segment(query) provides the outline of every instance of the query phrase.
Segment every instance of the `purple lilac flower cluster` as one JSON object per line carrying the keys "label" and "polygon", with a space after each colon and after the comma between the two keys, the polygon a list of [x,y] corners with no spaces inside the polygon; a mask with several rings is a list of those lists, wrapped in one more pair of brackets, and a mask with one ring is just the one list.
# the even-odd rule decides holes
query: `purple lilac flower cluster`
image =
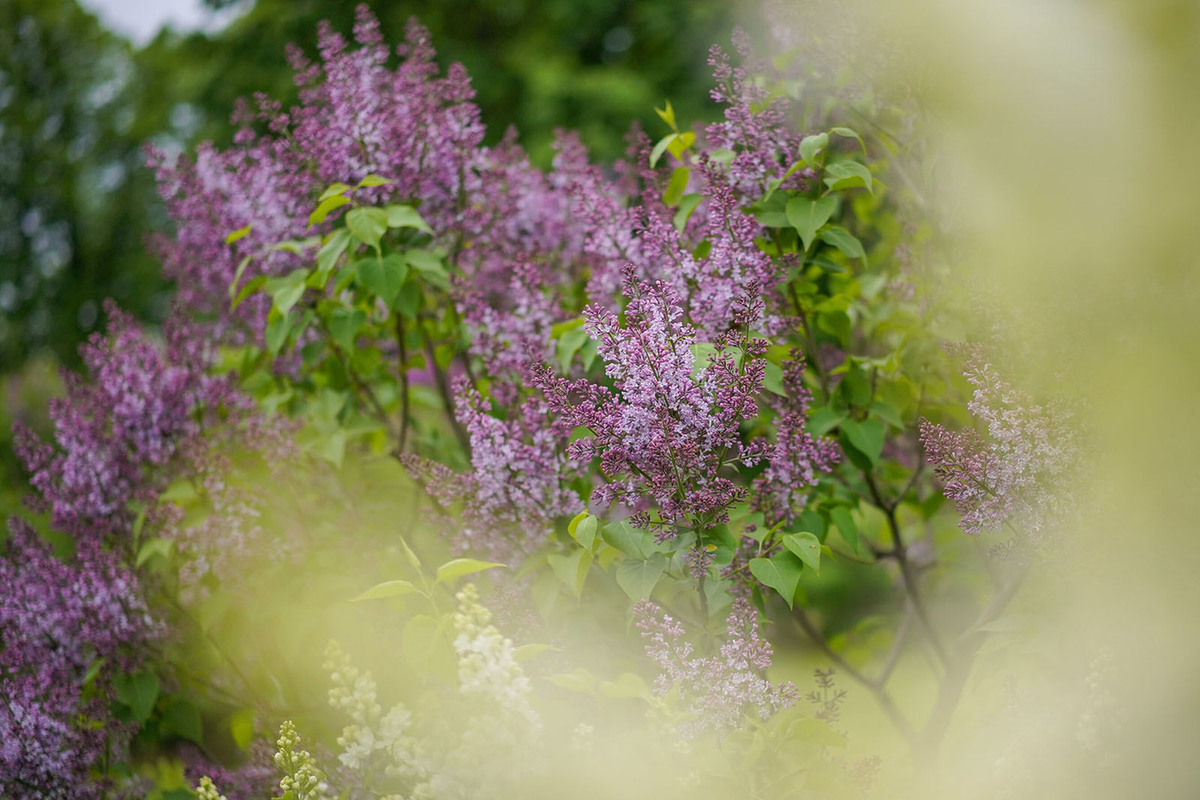
{"label": "purple lilac flower cluster", "polygon": [[[5,591],[0,617],[0,796],[15,798],[87,798],[103,796],[104,788],[88,780],[93,768],[110,755],[120,755],[127,746],[132,730],[111,718],[108,709],[113,697],[107,680],[112,674],[134,670],[139,662],[145,645],[157,632],[138,590],[136,578],[103,549],[87,548],[69,562],[57,559],[29,523],[15,518],[9,522],[9,537],[0,565],[0,584]],[[83,681],[94,664],[102,666],[86,687]]]}
{"label": "purple lilac flower cluster", "polygon": [[17,452],[31,474],[31,483],[39,493],[35,508],[50,512],[52,526],[75,537],[79,547],[97,547],[108,537],[127,530],[132,517],[127,505],[134,499],[148,500],[147,469],[165,466],[180,445],[201,431],[196,408],[216,408],[236,402],[229,380],[207,374],[211,357],[182,327],[168,325],[166,348],[156,345],[131,319],[110,305],[108,336],[96,335],[80,350],[89,380],[66,373],[67,396],[51,401],[50,416],[55,428],[55,444],[40,441],[28,430],[18,429]]}
{"label": "purple lilac flower cluster", "polygon": [[954,431],[924,419],[921,423],[921,439],[928,460],[943,483],[945,495],[955,502],[964,532],[976,534],[1008,524],[1035,542],[1069,515],[1073,506],[1069,493],[1079,472],[1079,445],[1070,423],[1071,413],[1059,404],[1038,405],[1025,393],[1004,379],[979,348],[970,353],[963,372],[975,390],[966,407],[985,428],[985,434],[972,429]]}
{"label": "purple lilac flower cluster", "polygon": [[576,469],[564,453],[572,428],[565,420],[547,414],[552,411],[539,397],[530,396],[505,420],[492,415],[492,403],[467,385],[458,386],[459,406],[455,414],[470,436],[472,472],[458,474],[443,465],[410,455],[403,460],[444,510],[462,502],[460,533],[449,537],[460,552],[479,552],[510,563],[543,542],[552,531],[554,519],[577,512],[581,498],[564,485]]}
{"label": "purple lilac flower cluster", "polygon": [[[595,304],[584,311],[586,329],[594,339],[618,394],[586,381],[565,381],[544,368],[535,376],[552,410],[570,425],[588,428],[593,435],[571,443],[568,455],[585,463],[598,456],[607,481],[594,489],[592,502],[603,508],[617,501],[634,510],[633,524],[645,528],[661,526],[659,537],[670,538],[678,527],[690,525],[705,528],[726,520],[728,507],[745,499],[747,490],[720,473],[740,451],[739,422],[757,414],[756,398],[764,378],[766,343],[732,334],[719,338],[709,364],[697,366],[693,347],[698,341],[695,328],[684,321],[679,298],[667,284],[638,281],[629,268],[623,288],[629,298],[623,327],[615,313]],[[742,313],[750,318],[760,305],[747,300]]]}
{"label": "purple lilac flower cluster", "polygon": [[[9,700],[0,710],[0,776],[9,781],[7,796],[65,796],[80,797],[91,766],[106,752],[120,753],[132,731],[111,718],[108,708],[111,675],[132,669],[162,632],[149,614],[136,576],[121,560],[129,552],[134,503],[152,503],[172,460],[202,433],[200,408],[237,408],[239,403],[227,379],[209,376],[211,356],[203,342],[175,321],[167,325],[165,346],[155,343],[125,315],[110,306],[108,336],[95,335],[81,352],[88,377],[66,375],[67,395],[51,402],[50,414],[55,430],[53,443],[40,441],[32,432],[20,429],[17,450],[39,495],[29,500],[33,510],[48,512],[52,527],[73,537],[75,553],[67,562],[55,558],[27,522],[10,522],[11,536],[0,563],[0,583],[8,592],[0,606],[0,693]],[[90,664],[105,662],[85,693],[82,679]]]}
{"label": "purple lilac flower cluster", "polygon": [[748,600],[735,599],[726,623],[728,637],[715,655],[705,657],[696,654],[682,624],[647,601],[638,602],[633,612],[646,644],[646,655],[661,669],[654,686],[660,696],[678,687],[682,710],[696,715],[680,726],[679,732],[689,739],[712,731],[723,733],[741,725],[744,716],[751,715],[765,720],[780,710],[797,702],[797,691],[792,683],[773,684],[764,677],[772,659],[773,651],[770,643],[760,637],[756,612]]}
{"label": "purple lilac flower cluster", "polygon": [[771,402],[777,415],[775,423],[775,440],[772,445],[761,439],[754,441],[747,449],[747,461],[754,460],[755,456],[766,461],[766,467],[752,485],[756,506],[763,512],[768,525],[793,521],[806,502],[809,489],[817,483],[817,473],[831,471],[840,459],[841,453],[836,441],[815,437],[806,430],[812,396],[803,383],[804,359],[801,353],[793,353],[792,358],[783,365],[784,397],[773,397]]}

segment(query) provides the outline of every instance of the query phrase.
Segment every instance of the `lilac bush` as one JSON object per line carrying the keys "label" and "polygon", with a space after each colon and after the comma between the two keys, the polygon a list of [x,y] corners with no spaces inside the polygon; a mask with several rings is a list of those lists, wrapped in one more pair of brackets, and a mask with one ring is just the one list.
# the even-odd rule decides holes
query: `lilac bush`
{"label": "lilac bush", "polygon": [[[301,103],[287,110],[265,95],[238,111],[243,127],[227,151],[206,145],[192,159],[151,155],[176,234],[156,244],[179,290],[161,344],[113,309],[108,337],[97,337],[83,352],[87,374],[53,408],[54,442],[23,434],[19,448],[39,495],[32,509],[74,541],[74,556],[52,557],[28,523],[14,522],[0,576],[20,589],[0,604],[0,790],[66,796],[70,787],[129,789],[140,758],[186,758],[186,779],[236,800],[261,789],[263,760],[230,766],[263,746],[267,733],[311,706],[271,638],[228,648],[223,625],[234,603],[252,605],[255,588],[321,596],[296,579],[353,566],[398,572],[355,599],[384,601],[397,613],[403,666],[390,685],[329,650],[333,706],[350,720],[325,750],[300,745],[300,727],[287,721],[274,742],[286,797],[477,796],[484,786],[519,792],[547,777],[534,752],[594,731],[593,705],[629,700],[669,723],[686,774],[709,774],[700,752],[747,744],[746,752],[814,761],[795,687],[766,677],[773,653],[766,624],[798,632],[874,698],[914,751],[936,750],[986,632],[1025,574],[996,566],[998,588],[972,628],[949,630],[929,609],[933,557],[913,538],[942,524],[937,501],[944,490],[970,534],[1004,523],[1028,532],[1032,541],[1061,524],[1060,489],[1075,468],[1069,419],[1055,407],[1039,407],[982,360],[969,362],[967,408],[987,434],[952,431],[937,412],[963,405],[927,316],[952,327],[961,320],[886,288],[903,272],[917,282],[907,228],[897,223],[905,198],[879,177],[887,173],[888,146],[859,136],[835,113],[813,115],[783,76],[735,37],[738,61],[715,48],[710,58],[723,120],[688,131],[668,103],[655,140],[633,135],[627,161],[599,167],[572,133],[559,137],[550,170],[536,169],[511,135],[489,147],[465,69],[453,64],[442,74],[426,31],[414,20],[393,58],[364,5],[351,42],[324,26],[315,61],[291,51]],[[938,697],[920,729],[892,699],[890,681],[901,658],[926,666],[907,640],[919,635]],[[632,618],[642,631],[645,652],[619,633],[591,667],[529,669],[522,661],[549,650],[562,666],[585,651],[573,633]],[[387,536],[357,530],[374,502],[361,488],[379,462],[405,471],[379,492],[418,499],[390,509]],[[167,709],[182,705],[222,720],[239,753],[223,760],[200,723],[167,723]],[[531,622],[519,646],[493,624],[487,600]],[[885,595],[841,608],[827,598],[884,584]],[[737,763],[730,792],[757,785],[752,760]],[[886,653],[861,641],[877,625],[893,635]],[[454,582],[490,570],[491,590]],[[850,663],[841,643],[857,642],[868,664]],[[405,527],[418,510],[433,512],[433,525]],[[587,704],[564,702],[553,691],[583,692]],[[431,570],[427,552],[452,556]]]}

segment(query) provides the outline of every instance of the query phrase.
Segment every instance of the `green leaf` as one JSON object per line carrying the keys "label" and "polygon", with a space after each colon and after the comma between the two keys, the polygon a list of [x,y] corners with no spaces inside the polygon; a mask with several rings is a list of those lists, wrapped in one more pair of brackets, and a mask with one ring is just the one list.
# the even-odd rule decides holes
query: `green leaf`
{"label": "green leaf", "polygon": [[388,227],[388,213],[382,208],[355,208],[346,213],[346,223],[349,230],[358,240],[379,251],[380,241]]}
{"label": "green leaf", "polygon": [[851,548],[857,552],[859,544],[858,528],[848,508],[839,506],[829,512],[830,519],[836,527],[840,536]]}
{"label": "green leaf", "polygon": [[308,221],[309,228],[324,221],[332,211],[351,202],[350,199],[341,194],[335,194],[320,201],[318,205],[310,215]]}
{"label": "green leaf", "polygon": [[843,161],[827,166],[824,182],[830,191],[834,191],[865,186],[870,193],[874,195],[872,175],[864,165],[854,161]]}
{"label": "green leaf", "polygon": [[287,339],[293,324],[293,316],[280,314],[269,316],[266,330],[264,334],[264,339],[269,352],[277,355]]}
{"label": "green leaf", "polygon": [[710,161],[721,164],[730,164],[737,154],[734,150],[728,149],[718,149],[710,152],[709,157]]}
{"label": "green leaf", "polygon": [[366,258],[357,262],[358,279],[361,285],[384,301],[389,308],[393,306],[408,273],[408,263],[402,253],[390,253],[382,258]]}
{"label": "green leaf", "polygon": [[433,236],[433,230],[418,212],[412,207],[408,205],[391,205],[386,208],[386,219],[388,228],[415,228]]}
{"label": "green leaf", "polygon": [[576,327],[563,334],[556,346],[556,355],[563,374],[567,374],[571,362],[574,356],[589,339],[589,335],[584,327]]}
{"label": "green leaf", "polygon": [[662,553],[654,553],[647,560],[629,559],[624,560],[617,566],[616,575],[616,580],[618,584],[632,600],[644,600],[649,597],[668,566],[667,558]]}
{"label": "green leaf", "polygon": [[861,421],[846,419],[841,426],[841,430],[845,437],[853,447],[866,457],[872,467],[877,464],[880,457],[885,435],[885,426],[880,420],[872,419]]}
{"label": "green leaf", "polygon": [[690,346],[690,351],[693,357],[693,362],[692,376],[694,377],[698,375],[709,367],[717,353],[717,349],[716,345],[706,342],[699,342]]}
{"label": "green leaf", "polygon": [[349,352],[354,351],[357,334],[367,319],[367,315],[361,309],[349,309],[340,307],[333,310],[329,318],[329,328],[332,338],[344,351]]}
{"label": "green leaf", "polygon": [[683,153],[693,145],[695,141],[695,134],[689,131],[678,133],[676,136],[668,145],[668,151],[678,159],[682,159]]}
{"label": "green leaf", "polygon": [[343,183],[334,183],[324,190],[318,198],[318,203],[334,197],[342,195],[352,188],[348,185]]}
{"label": "green leaf", "polygon": [[539,643],[533,643],[516,647],[513,652],[513,658],[518,664],[524,663],[541,654],[548,651],[561,652],[561,648]]}
{"label": "green leaf", "polygon": [[677,134],[672,133],[665,136],[657,142],[650,153],[649,162],[650,167],[654,168],[659,160]]}
{"label": "green leaf", "polygon": [[316,269],[321,275],[326,276],[330,273],[340,257],[346,250],[350,241],[350,232],[344,228],[339,228],[327,239],[318,252],[316,260]]}
{"label": "green leaf", "polygon": [[267,276],[260,275],[246,283],[233,299],[231,306],[232,309],[236,309],[249,295],[255,292],[266,284]]}
{"label": "green leaf", "polygon": [[101,658],[93,661],[90,665],[83,678],[80,682],[82,686],[87,687],[93,683],[103,667],[107,663],[106,659]]}
{"label": "green leaf", "polygon": [[792,198],[786,205],[786,216],[789,224],[796,229],[802,241],[804,249],[808,250],[818,231],[831,217],[836,207],[836,200],[832,197],[827,196],[816,200],[800,197]]}
{"label": "green leaf", "polygon": [[830,132],[836,135],[848,138],[855,138],[865,153],[866,150],[865,145],[859,134],[852,129],[845,127],[833,127]]}
{"label": "green leaf", "polygon": [[762,386],[769,391],[780,396],[786,396],[786,392],[783,385],[783,375],[781,367],[773,363],[768,362],[765,366],[765,372]]}
{"label": "green leaf", "polygon": [[230,245],[243,238],[251,232],[251,225],[248,225],[233,231],[225,237],[225,244]]}
{"label": "green leaf", "polygon": [[121,674],[114,677],[113,684],[119,701],[131,709],[135,721],[141,723],[147,722],[152,712],[160,692],[160,682],[153,673],[143,671],[133,675]]}
{"label": "green leaf", "polygon": [[669,98],[665,103],[665,108],[661,109],[655,107],[656,114],[673,130],[677,129],[675,113]]}
{"label": "green leaf", "polygon": [[551,329],[550,336],[553,339],[557,339],[567,332],[576,328],[583,326],[585,322],[582,317],[578,317],[555,324]]}
{"label": "green leaf", "polygon": [[139,568],[148,560],[157,555],[165,558],[169,558],[173,544],[171,540],[160,538],[155,538],[147,541],[139,548],[134,565]]}
{"label": "green leaf", "polygon": [[488,562],[467,558],[455,558],[438,567],[436,579],[439,583],[448,583],[464,576],[495,568],[506,568],[505,564],[493,562]]}
{"label": "green leaf", "polygon": [[429,283],[439,288],[445,289],[449,288],[449,274],[442,258],[436,254],[424,249],[414,249],[407,251],[406,256],[411,267],[415,268],[425,279]]}
{"label": "green leaf", "polygon": [[558,578],[576,597],[580,597],[592,562],[592,555],[590,551],[582,549],[578,549],[567,555],[553,554],[547,556],[547,561]]}
{"label": "green leaf", "polygon": [[854,258],[865,259],[865,252],[859,240],[842,227],[832,225],[821,231],[821,239],[835,247],[849,257]]}
{"label": "green leaf", "polygon": [[821,543],[813,533],[802,532],[785,534],[782,538],[784,546],[793,553],[805,564],[819,574],[821,549]]}
{"label": "green leaf", "polygon": [[679,202],[679,207],[676,212],[673,219],[673,224],[677,231],[682,232],[686,225],[692,214],[703,198],[702,194],[698,193],[689,193],[681,198]]}
{"label": "green leaf", "polygon": [[421,561],[403,537],[399,537],[400,545],[407,561],[413,569],[420,571],[422,567]]}
{"label": "green leaf", "polygon": [[818,436],[823,435],[839,425],[846,417],[846,412],[829,406],[824,406],[817,409],[810,415],[805,429],[813,435]]}
{"label": "green leaf", "polygon": [[[235,297],[237,286],[243,275],[246,268],[252,260],[252,256],[246,255],[241,259],[229,288],[229,295],[231,299]],[[235,302],[234,307],[238,304]]]}
{"label": "green leaf", "polygon": [[336,429],[330,433],[319,436],[311,444],[308,449],[314,454],[340,469],[344,458],[347,435],[346,430]]}
{"label": "green leaf", "polygon": [[571,691],[589,694],[594,692],[597,681],[590,671],[582,667],[577,667],[569,673],[562,673],[548,676],[548,680],[555,685]]}
{"label": "green leaf", "polygon": [[412,582],[405,580],[391,580],[376,585],[351,599],[351,603],[366,600],[405,596],[419,591]]}
{"label": "green leaf", "polygon": [[605,681],[600,684],[597,691],[600,696],[615,699],[625,699],[646,698],[650,697],[650,690],[643,678],[633,672],[623,672],[616,681]]}
{"label": "green leaf", "polygon": [[254,739],[254,712],[249,709],[242,709],[230,716],[228,723],[231,736],[238,748],[244,751],[248,750]]}
{"label": "green leaf", "polygon": [[193,703],[183,698],[174,698],[168,706],[162,711],[162,725],[164,731],[200,744],[203,738],[203,724],[199,711]]}
{"label": "green leaf", "polygon": [[674,207],[679,203],[688,185],[690,174],[690,167],[682,166],[674,170],[663,196],[664,203],[669,207]]}
{"label": "green leaf", "polygon": [[871,413],[899,430],[903,430],[905,426],[903,419],[899,411],[893,405],[881,400],[874,403],[871,407]]}
{"label": "green leaf", "polygon": [[595,516],[585,511],[573,519],[568,528],[569,534],[586,549],[591,550],[596,538],[599,522]]}
{"label": "green leaf", "polygon": [[275,307],[280,313],[285,315],[291,310],[304,294],[308,273],[307,269],[302,268],[295,270],[285,277],[268,279],[264,287],[267,294],[271,296]]}
{"label": "green leaf", "polygon": [[750,560],[749,564],[751,572],[761,583],[776,590],[792,608],[803,565],[791,552],[783,552],[769,558],[755,558]]}
{"label": "green leaf", "polygon": [[394,181],[372,173],[367,175],[358,183],[356,188],[366,188],[393,184]]}
{"label": "green leaf", "polygon": [[634,529],[625,520],[605,526],[600,533],[606,543],[632,558],[639,560],[645,560],[649,557],[650,553],[645,544],[646,535],[642,531]]}
{"label": "green leaf", "polygon": [[800,147],[800,156],[810,165],[815,165],[815,159],[818,153],[826,147],[828,140],[828,135],[823,133],[803,138]]}

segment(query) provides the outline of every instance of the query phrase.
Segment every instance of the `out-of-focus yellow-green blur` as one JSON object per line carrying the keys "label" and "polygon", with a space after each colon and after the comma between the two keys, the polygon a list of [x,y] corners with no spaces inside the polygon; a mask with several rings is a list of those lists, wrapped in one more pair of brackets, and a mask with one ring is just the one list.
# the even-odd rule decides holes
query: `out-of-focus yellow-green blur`
{"label": "out-of-focus yellow-green blur", "polygon": [[[1030,377],[1050,387],[1061,381],[1082,382],[1092,467],[1085,522],[1048,577],[1062,617],[1042,623],[1046,674],[1061,674],[1063,695],[1102,642],[1111,666],[1111,706],[1121,722],[1114,749],[1121,766],[1103,775],[1071,774],[1068,753],[1078,746],[1079,729],[1069,726],[1050,733],[1031,718],[1013,727],[1027,745],[1021,770],[995,770],[998,757],[986,731],[970,738],[971,753],[948,754],[943,797],[989,795],[1007,781],[1014,797],[1192,797],[1200,788],[1193,751],[1200,712],[1200,687],[1196,684],[1200,493],[1195,484],[1200,433],[1195,417],[1200,388],[1200,270],[1197,263],[1200,96],[1200,7],[1188,0],[1149,0],[1135,3],[1040,0],[893,0],[861,3],[856,10],[875,30],[875,40],[895,48],[902,66],[894,77],[917,87],[929,113],[939,192],[934,204],[944,232],[957,240],[953,279],[985,289],[1028,343]],[[1018,789],[1024,769],[1032,769],[1028,790]],[[1042,702],[1059,696],[1051,680]]]}

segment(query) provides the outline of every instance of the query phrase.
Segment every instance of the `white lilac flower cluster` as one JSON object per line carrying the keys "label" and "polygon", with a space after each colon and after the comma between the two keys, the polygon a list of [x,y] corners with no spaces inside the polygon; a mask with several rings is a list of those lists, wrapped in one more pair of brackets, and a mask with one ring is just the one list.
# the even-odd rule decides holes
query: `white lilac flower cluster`
{"label": "white lilac flower cluster", "polygon": [[325,669],[329,671],[333,685],[328,694],[330,706],[348,714],[352,721],[337,739],[340,748],[339,761],[349,769],[369,773],[381,767],[387,777],[412,780],[421,777],[422,771],[413,752],[417,741],[408,735],[413,715],[401,702],[396,704],[384,715],[377,699],[376,683],[371,673],[357,669],[337,644],[331,641],[326,650]]}

